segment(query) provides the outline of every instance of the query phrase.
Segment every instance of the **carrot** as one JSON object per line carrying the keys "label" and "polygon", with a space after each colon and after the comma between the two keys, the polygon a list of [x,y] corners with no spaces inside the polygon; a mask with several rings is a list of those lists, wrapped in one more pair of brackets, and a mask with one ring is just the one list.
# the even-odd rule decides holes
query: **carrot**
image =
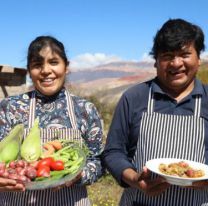
{"label": "carrot", "polygon": [[46,142],[51,145],[56,149],[54,150],[58,150],[62,149],[62,145],[60,141],[56,140],[52,140],[54,141]]}
{"label": "carrot", "polygon": [[55,147],[54,149],[53,145],[47,143],[43,145],[43,148],[46,150],[43,152],[43,156],[46,157],[53,154],[55,151]]}

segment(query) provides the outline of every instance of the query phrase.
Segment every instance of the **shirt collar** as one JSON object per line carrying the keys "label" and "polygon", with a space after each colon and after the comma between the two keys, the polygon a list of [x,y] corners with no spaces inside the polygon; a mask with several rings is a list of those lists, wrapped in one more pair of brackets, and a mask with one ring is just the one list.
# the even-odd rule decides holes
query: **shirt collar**
{"label": "shirt collar", "polygon": [[62,88],[59,92],[51,96],[47,96],[42,94],[40,91],[36,90],[35,91],[34,90],[36,99],[41,101],[42,102],[48,102],[53,101],[57,99],[63,99],[61,98],[65,97],[65,88]]}
{"label": "shirt collar", "polygon": [[[191,95],[202,95],[203,93],[203,88],[202,84],[199,80],[195,78],[194,83],[194,88],[191,93]],[[157,93],[165,95],[167,95],[161,88],[159,85],[158,80],[156,77],[152,82],[152,89],[153,93]]]}

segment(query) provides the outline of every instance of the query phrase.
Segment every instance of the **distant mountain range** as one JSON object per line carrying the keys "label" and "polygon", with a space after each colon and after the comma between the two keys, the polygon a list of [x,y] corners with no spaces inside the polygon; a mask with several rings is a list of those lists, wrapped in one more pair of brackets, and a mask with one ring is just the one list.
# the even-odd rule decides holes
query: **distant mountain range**
{"label": "distant mountain range", "polygon": [[77,83],[90,81],[102,78],[117,78],[121,77],[130,76],[134,74],[134,73],[138,73],[141,69],[141,73],[142,72],[154,69],[153,68],[153,63],[151,62],[146,62],[142,61],[144,62],[115,62],[97,66],[97,67],[82,69],[72,69],[72,72],[70,73],[69,80],[73,82],[79,82]]}
{"label": "distant mountain range", "polygon": [[[134,85],[152,78],[156,76],[156,71],[154,67],[154,62],[148,62],[143,61],[139,62],[115,62],[103,65],[98,66],[93,68],[81,69],[73,69],[68,77],[68,81],[71,87],[80,95],[85,96],[94,95],[102,101],[109,102],[114,102],[118,100],[118,99],[125,90]],[[208,69],[208,58],[202,60],[202,64],[201,69]]]}
{"label": "distant mountain range", "polygon": [[69,75],[68,80],[72,86],[80,95],[96,95],[100,100],[109,102],[116,101],[125,90],[131,86],[135,84],[146,80],[155,77],[155,69],[152,62],[142,62],[116,62],[98,66],[93,68],[83,69],[74,69]]}

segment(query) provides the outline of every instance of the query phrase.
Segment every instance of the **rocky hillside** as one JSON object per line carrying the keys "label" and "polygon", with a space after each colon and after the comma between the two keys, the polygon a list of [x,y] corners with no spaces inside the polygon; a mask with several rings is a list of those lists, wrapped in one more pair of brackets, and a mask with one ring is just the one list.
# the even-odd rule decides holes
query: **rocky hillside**
{"label": "rocky hillside", "polygon": [[69,78],[70,85],[77,91],[75,92],[85,96],[88,95],[95,95],[101,100],[110,102],[117,101],[121,94],[128,88],[133,85],[151,78],[155,76],[155,70],[152,63],[148,62],[115,62],[117,63],[112,63],[92,68],[81,70],[75,70],[70,73]]}
{"label": "rocky hillside", "polygon": [[[76,69],[77,70],[72,70],[69,76],[68,80],[70,87],[72,87],[76,93],[83,96],[87,96],[94,95],[102,101],[105,102],[116,102],[123,92],[128,88],[134,85],[152,78],[155,76],[155,69],[152,62],[115,62],[112,63],[82,70]],[[202,64],[198,73],[198,77],[205,83],[208,83],[208,59],[202,59]]]}

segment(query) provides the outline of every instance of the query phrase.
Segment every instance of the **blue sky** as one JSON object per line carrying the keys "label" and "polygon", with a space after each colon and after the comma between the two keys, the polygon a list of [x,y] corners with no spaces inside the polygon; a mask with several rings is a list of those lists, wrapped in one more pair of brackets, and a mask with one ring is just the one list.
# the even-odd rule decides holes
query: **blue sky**
{"label": "blue sky", "polygon": [[64,43],[68,57],[71,61],[73,67],[85,67],[119,60],[132,61],[130,60],[138,61],[142,60],[151,49],[153,38],[156,32],[165,21],[170,18],[183,18],[201,26],[204,31],[206,38],[205,44],[208,48],[208,17],[207,12],[208,4],[207,0],[133,0],[17,0],[1,1],[0,24],[1,31],[0,40],[0,65],[8,65],[16,67],[25,67],[26,63],[27,49],[28,45],[36,36],[43,35],[52,35]]}

